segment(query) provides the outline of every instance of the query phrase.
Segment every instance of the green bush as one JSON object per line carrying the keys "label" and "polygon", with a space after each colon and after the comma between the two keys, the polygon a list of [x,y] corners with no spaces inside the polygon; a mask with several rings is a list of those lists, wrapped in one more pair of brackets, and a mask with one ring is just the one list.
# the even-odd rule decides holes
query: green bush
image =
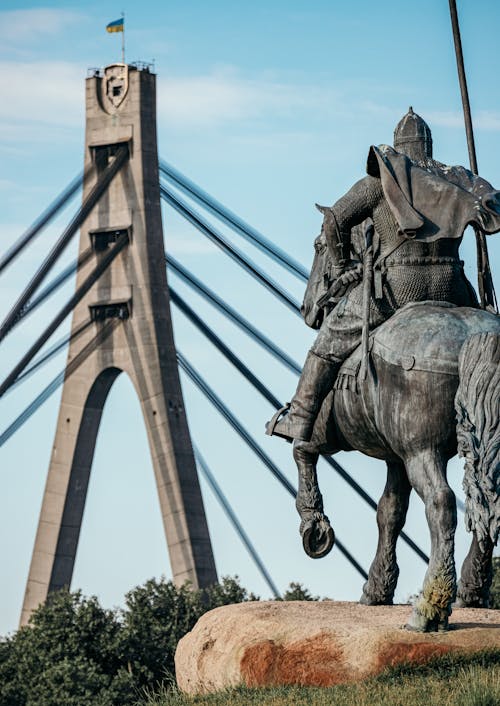
{"label": "green bush", "polygon": [[71,593],[62,591],[52,595],[50,600],[33,614],[29,626],[21,628],[16,634],[0,642],[0,706],[86,706],[96,703],[95,696],[99,693],[101,706],[108,706],[132,704],[132,681],[119,656],[119,650],[121,627],[116,614],[100,607],[96,598],[83,598],[80,592]]}
{"label": "green bush", "polygon": [[201,615],[209,610],[224,605],[257,599],[241,587],[237,579],[225,577],[222,582],[202,591],[195,591],[187,584],[179,588],[171,582],[151,580],[127,593],[125,601],[126,607],[122,614],[122,650],[129,670],[134,676],[135,683],[141,687],[150,686],[163,680],[174,680],[174,657],[177,644],[181,637],[191,630]]}
{"label": "green bush", "polygon": [[318,601],[320,600],[319,596],[313,596],[307,588],[303,586],[303,584],[296,582],[291,582],[287,590],[283,593],[282,600],[287,601]]}
{"label": "green bush", "polygon": [[203,613],[218,606],[256,599],[241,586],[236,578],[224,578],[221,583],[202,591],[193,589],[187,584],[179,588],[169,581],[153,579],[126,594],[124,610],[103,610],[95,597],[86,598],[79,592],[61,591],[52,595],[49,601],[34,612],[29,626],[21,628],[13,636],[0,640],[0,706],[126,706],[134,704],[145,687],[155,687],[174,682],[174,654],[179,639],[190,630]]}

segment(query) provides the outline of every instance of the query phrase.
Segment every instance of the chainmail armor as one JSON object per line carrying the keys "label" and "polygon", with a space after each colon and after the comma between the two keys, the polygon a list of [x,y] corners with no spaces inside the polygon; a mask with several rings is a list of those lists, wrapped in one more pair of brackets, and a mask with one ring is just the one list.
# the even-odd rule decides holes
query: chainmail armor
{"label": "chainmail armor", "polygon": [[[398,234],[398,226],[387,201],[384,196],[380,179],[370,176],[366,176],[355,184],[343,197],[336,202],[332,209],[342,232],[348,231],[370,216],[380,242],[380,249],[377,257],[384,279],[384,293],[388,303],[392,309],[397,309],[409,302],[428,300],[446,301],[462,306],[476,304],[472,298],[470,285],[467,284],[458,252],[461,239],[441,239],[431,243],[427,243],[404,238]],[[354,295],[353,299],[357,300],[358,296]]]}
{"label": "chainmail armor", "polygon": [[[371,330],[381,324],[407,303],[426,300],[445,301],[461,306],[477,306],[477,300],[473,289],[465,276],[458,252],[461,239],[441,239],[428,243],[412,240],[399,235],[398,226],[383,192],[380,179],[372,176],[366,176],[355,184],[332,208],[341,233],[348,233],[366,219],[371,217],[379,242],[379,249],[375,256],[375,263],[382,275],[382,298],[372,297],[370,301],[369,324]],[[312,349],[317,356],[334,361],[342,361],[358,346],[361,340],[363,309],[363,286],[362,282],[348,292],[326,317]],[[445,166],[428,158],[422,165],[430,170],[441,171]]]}

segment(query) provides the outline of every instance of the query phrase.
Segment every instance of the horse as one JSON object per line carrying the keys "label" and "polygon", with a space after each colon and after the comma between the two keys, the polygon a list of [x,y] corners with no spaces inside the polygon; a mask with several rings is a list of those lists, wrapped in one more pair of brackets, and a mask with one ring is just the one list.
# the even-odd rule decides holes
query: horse
{"label": "horse", "polygon": [[[331,455],[341,450],[356,450],[386,462],[387,481],[377,509],[378,545],[360,601],[368,605],[391,605],[399,573],[396,557],[396,542],[405,522],[411,489],[415,490],[424,503],[431,541],[429,564],[407,628],[421,632],[447,630],[452,603],[472,607],[487,607],[492,574],[492,554],[499,535],[500,445],[500,317],[488,311],[441,302],[429,301],[407,304],[370,334],[367,366],[361,366],[363,354],[358,347],[344,363],[334,386],[321,407],[310,442],[294,440],[293,455],[298,469],[299,483],[296,506],[301,518],[301,533],[305,552],[314,559],[327,555],[334,543],[334,533],[325,514],[315,468],[320,454]],[[456,499],[446,477],[447,462],[458,453],[465,458],[466,526],[474,534],[469,552],[464,562],[458,589],[454,560],[454,536],[457,522]],[[318,329],[323,312],[317,303],[329,286],[330,264],[324,225],[315,243],[315,256],[301,311],[307,324]]]}

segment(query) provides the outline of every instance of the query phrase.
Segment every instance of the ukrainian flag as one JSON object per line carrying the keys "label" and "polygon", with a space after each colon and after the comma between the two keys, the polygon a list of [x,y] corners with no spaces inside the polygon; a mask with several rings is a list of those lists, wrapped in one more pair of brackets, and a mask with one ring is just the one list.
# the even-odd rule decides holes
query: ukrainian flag
{"label": "ukrainian flag", "polygon": [[124,32],[124,19],[123,17],[118,20],[109,23],[106,27],[106,31],[110,33],[117,32]]}

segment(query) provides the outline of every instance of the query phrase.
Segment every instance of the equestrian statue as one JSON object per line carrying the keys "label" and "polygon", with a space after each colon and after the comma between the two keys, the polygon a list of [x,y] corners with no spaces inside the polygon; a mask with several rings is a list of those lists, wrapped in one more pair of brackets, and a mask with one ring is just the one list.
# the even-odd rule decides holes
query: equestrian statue
{"label": "equestrian statue", "polygon": [[[492,553],[500,531],[500,317],[493,311],[480,308],[474,289],[465,276],[458,249],[468,224],[488,234],[500,231],[500,194],[488,182],[461,166],[448,167],[432,158],[432,136],[427,123],[410,108],[394,130],[394,148],[384,145],[369,148],[367,174],[331,207],[318,207],[324,217],[321,233],[315,241],[315,257],[301,310],[307,325],[320,330],[305,362],[295,395],[266,425],[267,432],[294,442],[293,452],[300,476],[296,505],[301,518],[300,530],[305,551],[315,559],[325,555],[334,544],[334,533],[325,514],[315,471],[319,455],[354,449],[387,462],[387,482],[376,512],[380,539],[360,602],[371,605],[392,604],[399,571],[396,560],[396,541],[404,525],[412,488],[423,500],[431,537],[430,558],[422,589],[414,605],[408,628],[421,631],[446,630],[453,602],[472,607],[487,606],[491,576]],[[457,452],[465,458],[466,526],[473,534],[471,547],[463,566],[458,589],[454,561],[454,536],[457,522],[455,497],[446,478],[447,463]]]}

